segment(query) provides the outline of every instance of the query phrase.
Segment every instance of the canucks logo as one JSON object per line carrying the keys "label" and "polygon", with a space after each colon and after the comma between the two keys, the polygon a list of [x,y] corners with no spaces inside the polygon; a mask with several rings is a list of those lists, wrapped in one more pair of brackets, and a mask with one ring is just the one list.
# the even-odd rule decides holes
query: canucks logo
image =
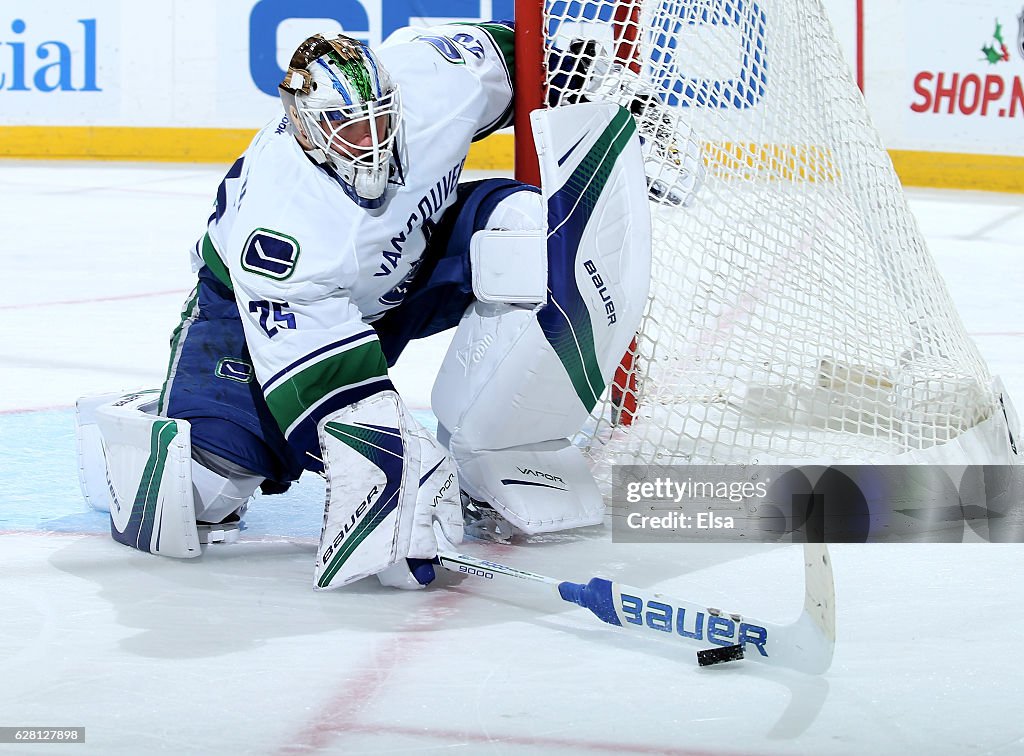
{"label": "canucks logo", "polygon": [[403,302],[409,290],[409,288],[422,262],[422,259],[415,261],[411,266],[410,271],[400,283],[380,297],[378,301],[382,305],[386,307],[394,307]]}
{"label": "canucks logo", "polygon": [[250,383],[254,377],[254,370],[252,365],[247,362],[240,359],[232,358],[224,358],[219,361],[215,370],[215,375],[218,377],[243,383]]}
{"label": "canucks logo", "polygon": [[252,233],[244,245],[241,262],[244,270],[276,280],[284,280],[290,277],[294,270],[299,254],[299,244],[295,239],[285,234],[267,229],[259,228]]}

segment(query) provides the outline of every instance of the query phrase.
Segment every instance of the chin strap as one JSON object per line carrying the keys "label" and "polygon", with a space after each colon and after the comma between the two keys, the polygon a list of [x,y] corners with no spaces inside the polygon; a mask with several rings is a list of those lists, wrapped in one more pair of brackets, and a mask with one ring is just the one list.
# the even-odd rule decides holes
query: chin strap
{"label": "chin strap", "polygon": [[328,159],[326,154],[320,147],[315,147],[309,150],[304,149],[305,153],[317,164],[321,166],[329,165]]}

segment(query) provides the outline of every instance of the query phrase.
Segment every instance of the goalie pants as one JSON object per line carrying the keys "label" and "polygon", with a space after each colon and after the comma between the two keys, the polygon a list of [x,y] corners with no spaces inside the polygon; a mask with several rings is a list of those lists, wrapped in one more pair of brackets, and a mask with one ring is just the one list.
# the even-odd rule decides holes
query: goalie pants
{"label": "goalie pants", "polygon": [[[160,402],[161,415],[190,420],[192,447],[213,454],[266,478],[263,488],[266,493],[282,492],[307,466],[288,445],[266,405],[251,362],[233,292],[218,281],[205,266],[200,270],[198,283],[183,311],[182,319],[171,338],[172,355]],[[373,323],[389,366],[393,366],[408,343],[455,327],[473,300],[469,254],[470,238],[475,231],[485,228],[490,215],[500,201],[518,191],[540,191],[534,187],[509,179],[487,179],[459,185],[456,201],[430,235],[422,263],[402,303]]]}

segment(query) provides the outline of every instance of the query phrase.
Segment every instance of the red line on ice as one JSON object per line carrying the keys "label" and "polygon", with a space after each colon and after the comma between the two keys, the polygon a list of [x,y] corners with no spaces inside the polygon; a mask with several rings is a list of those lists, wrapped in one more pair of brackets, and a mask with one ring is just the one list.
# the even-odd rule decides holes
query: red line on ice
{"label": "red line on ice", "polygon": [[[361,723],[357,721],[365,708],[372,705],[388,684],[394,682],[394,672],[404,667],[406,662],[424,652],[424,647],[433,641],[429,631],[439,628],[449,616],[449,610],[470,594],[451,591],[439,591],[435,588],[435,600],[420,610],[429,616],[413,617],[381,644],[363,669],[344,682],[344,688],[331,700],[325,702],[313,717],[289,743],[278,750],[278,754],[305,754],[341,745],[334,742],[345,733],[382,736],[413,737],[450,744],[473,743],[567,749],[605,753],[677,756],[733,756],[732,752],[674,748],[665,746],[541,736],[476,732],[432,727],[427,728],[384,723]],[[514,547],[501,544],[490,544],[498,557],[506,551],[515,551]]]}
{"label": "red line on ice", "polygon": [[[665,756],[732,756],[733,752],[675,748],[664,746],[604,741],[589,741],[580,739],[543,736],[531,736],[504,734],[489,734],[432,728],[428,730],[409,726],[384,725],[376,726],[364,726],[355,723],[344,726],[344,731],[380,735],[407,736],[441,740],[452,745],[470,742],[503,745],[529,746],[556,749],[586,750],[603,753],[656,755]],[[743,752],[745,756],[751,756],[749,752]]]}
{"label": "red line on ice", "polygon": [[75,405],[68,404],[66,405],[55,405],[34,407],[20,408],[0,409],[0,416],[5,415],[27,414],[31,413],[72,409]]}
{"label": "red line on ice", "polygon": [[168,290],[135,294],[117,295],[71,300],[65,300],[19,304],[0,305],[0,310],[18,310],[34,308],[99,303],[173,295],[184,296],[187,292],[181,289]]}
{"label": "red line on ice", "polygon": [[433,629],[441,625],[446,616],[445,610],[461,600],[461,594],[451,591],[436,593],[436,599],[426,609],[434,614],[428,619],[414,617],[383,642],[363,669],[344,681],[343,687],[333,699],[325,701],[315,715],[291,741],[289,745],[278,750],[283,754],[307,753],[325,748],[339,735],[345,732],[365,731],[365,727],[353,723],[364,707],[373,703],[379,691],[390,682],[396,668],[402,667],[409,658],[415,656],[427,640],[422,633],[404,632],[413,629],[421,631]]}

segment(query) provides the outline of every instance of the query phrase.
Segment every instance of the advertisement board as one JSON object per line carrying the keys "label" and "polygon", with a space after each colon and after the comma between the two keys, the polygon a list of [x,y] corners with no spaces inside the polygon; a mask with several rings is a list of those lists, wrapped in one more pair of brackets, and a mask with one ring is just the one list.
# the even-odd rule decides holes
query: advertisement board
{"label": "advertisement board", "polygon": [[1024,8],[1019,0],[943,0],[936,2],[907,0],[868,11],[865,55],[868,67],[865,91],[871,114],[905,183],[981,189],[1024,191],[1024,142],[1020,139],[1024,120]]}
{"label": "advertisement board", "polygon": [[[159,0],[149,3],[131,3],[114,0],[51,0],[45,4],[23,0],[9,0],[0,7],[0,156],[229,162],[244,149],[255,130],[281,113],[276,90],[293,49],[311,33],[341,31],[374,45],[398,28],[453,19],[474,20],[512,16],[512,0],[230,0],[213,4],[189,0]],[[511,163],[510,136],[504,135],[494,144],[475,148],[474,167],[489,168]]]}
{"label": "advertisement board", "polygon": [[[399,27],[440,22],[514,17],[513,0],[222,0],[214,4],[192,0],[154,0],[145,4],[112,0],[8,0],[0,6],[0,156],[230,162],[245,147],[253,132],[280,112],[276,89],[293,48],[310,33],[340,31],[375,45]],[[1024,192],[1024,142],[1018,138],[1024,117],[1024,11],[1019,0],[898,0],[870,5],[860,0],[826,0],[825,5],[850,66],[864,89],[869,111],[905,183]],[[504,132],[475,146],[467,167],[511,169],[511,136]]]}

